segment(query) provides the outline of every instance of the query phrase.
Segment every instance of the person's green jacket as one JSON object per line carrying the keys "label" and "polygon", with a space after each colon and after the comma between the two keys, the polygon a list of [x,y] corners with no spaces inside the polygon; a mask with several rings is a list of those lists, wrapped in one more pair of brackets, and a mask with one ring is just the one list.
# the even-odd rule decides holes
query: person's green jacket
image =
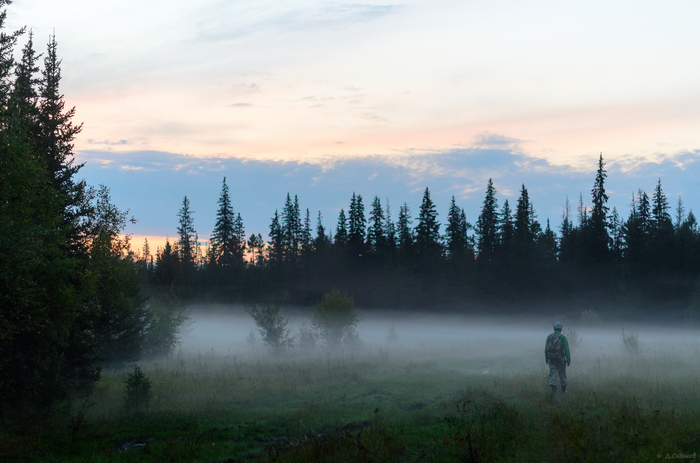
{"label": "person's green jacket", "polygon": [[561,344],[564,350],[565,355],[566,359],[566,362],[570,364],[571,358],[568,341],[565,335],[560,332],[555,331],[555,332],[549,335],[546,340],[545,347],[545,359],[546,357],[546,351],[550,341],[551,337],[555,335],[555,334],[559,334]]}

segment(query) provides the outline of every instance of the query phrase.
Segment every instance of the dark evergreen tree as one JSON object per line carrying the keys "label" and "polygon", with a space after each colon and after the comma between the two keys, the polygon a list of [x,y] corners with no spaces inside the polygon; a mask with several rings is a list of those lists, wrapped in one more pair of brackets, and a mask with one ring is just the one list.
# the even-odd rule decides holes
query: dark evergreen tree
{"label": "dark evergreen tree", "polygon": [[610,235],[610,249],[611,259],[615,262],[619,263],[622,259],[624,246],[623,223],[615,207],[611,210],[609,221]]}
{"label": "dark evergreen tree", "polygon": [[430,193],[427,187],[424,192],[423,198],[419,213],[418,223],[415,230],[415,247],[417,252],[422,258],[437,259],[441,255],[442,251],[441,237],[439,232],[440,224],[437,220],[437,214],[435,206],[430,197]]}
{"label": "dark evergreen tree", "polygon": [[282,214],[282,231],[284,239],[284,244],[285,260],[289,266],[291,271],[297,267],[297,263],[299,252],[299,247],[302,232],[302,228],[298,198],[296,195],[293,202],[288,192]]}
{"label": "dark evergreen tree", "polygon": [[59,89],[61,78],[60,61],[57,55],[57,43],[53,34],[47,46],[47,51],[44,61],[44,66],[39,86],[40,102],[38,107],[39,143],[38,149],[45,157],[50,178],[54,187],[62,196],[62,207],[69,219],[75,218],[79,213],[76,209],[81,204],[86,186],[84,181],[76,181],[72,178],[84,164],[75,164],[72,154],[74,138],[79,134],[83,124],[75,125],[71,122],[75,114],[75,107],[66,110],[64,98]]}
{"label": "dark evergreen tree", "polygon": [[412,221],[410,210],[405,202],[400,208],[397,224],[397,228],[398,250],[403,257],[407,258],[411,256],[413,252],[414,242],[414,238],[411,225]]}
{"label": "dark evergreen tree", "polygon": [[574,228],[571,218],[571,212],[569,199],[566,196],[565,205],[562,214],[562,219],[560,227],[559,256],[561,262],[572,262],[574,259],[576,254],[575,235],[576,230]]}
{"label": "dark evergreen tree", "polygon": [[528,254],[533,248],[539,225],[535,225],[535,219],[532,205],[529,200],[529,195],[524,183],[521,188],[521,192],[517,202],[514,222],[513,225],[513,236],[515,244],[520,253],[524,253]]}
{"label": "dark evergreen tree", "polygon": [[344,211],[341,207],[337,224],[335,237],[334,238],[334,244],[338,249],[343,250],[347,247],[348,241],[347,223],[346,216]]}
{"label": "dark evergreen tree", "polygon": [[348,247],[352,256],[357,257],[362,255],[364,251],[365,233],[366,221],[364,213],[364,207],[361,194],[356,196],[353,192],[349,212],[348,223]]}
{"label": "dark evergreen tree", "polygon": [[258,265],[262,263],[263,258],[263,254],[264,242],[261,234],[251,234],[247,242],[247,246],[251,253],[251,258],[250,265]]}
{"label": "dark evergreen tree", "polygon": [[506,254],[512,248],[514,239],[514,221],[508,200],[506,199],[501,210],[498,231],[499,229],[498,238],[499,244]]}
{"label": "dark evergreen tree", "polygon": [[655,268],[667,271],[671,269],[672,265],[672,260],[674,236],[674,229],[671,217],[669,213],[670,206],[661,186],[661,182],[659,178],[652,197],[653,206],[650,227],[651,240],[650,247],[650,258],[653,262],[652,264]]}
{"label": "dark evergreen tree", "polygon": [[545,264],[551,269],[558,259],[558,248],[556,236],[550,226],[549,218],[545,229],[537,238],[537,244],[540,257],[543,259]]}
{"label": "dark evergreen tree", "polygon": [[447,224],[445,232],[446,250],[450,259],[453,260],[462,253],[463,253],[466,248],[467,243],[466,228],[462,225],[461,215],[462,211],[456,204],[455,197],[452,196],[447,216]]}
{"label": "dark evergreen tree", "polygon": [[177,231],[179,238],[176,244],[179,266],[179,282],[186,296],[192,296],[192,285],[194,284],[195,268],[198,243],[198,237],[194,227],[192,214],[195,212],[190,210],[190,203],[186,195],[183,199],[182,206],[178,212],[179,224]]}
{"label": "dark evergreen tree", "polygon": [[326,234],[325,228],[322,222],[322,215],[320,210],[317,217],[316,232],[316,237],[314,238],[313,245],[314,249],[319,252],[325,252],[328,248],[330,246],[330,242],[329,238]]}
{"label": "dark evergreen tree", "polygon": [[227,277],[231,276],[230,270],[242,266],[242,253],[239,253],[240,247],[239,237],[236,228],[236,217],[231,202],[228,185],[226,183],[226,177],[224,177],[222,184],[222,188],[218,203],[215,226],[210,238],[211,246],[211,252],[215,265],[224,270]]}
{"label": "dark evergreen tree", "polygon": [[625,244],[624,257],[632,269],[640,270],[644,261],[649,240],[650,228],[650,209],[648,195],[641,189],[637,192],[637,197],[633,196],[630,206],[630,215],[624,224],[623,231]]}
{"label": "dark evergreen tree", "polygon": [[367,249],[377,254],[382,254],[386,246],[385,223],[384,211],[381,205],[379,198],[376,195],[372,204],[372,211],[369,218],[369,225],[367,228]]}
{"label": "dark evergreen tree", "polygon": [[178,275],[179,261],[177,253],[173,248],[168,239],[167,239],[163,249],[158,251],[156,257],[156,266],[154,270],[154,275],[156,282],[167,287],[169,289],[176,279]]}
{"label": "dark evergreen tree", "polygon": [[590,214],[585,223],[584,230],[584,256],[586,264],[604,264],[610,260],[609,251],[609,241],[607,213],[609,209],[607,206],[608,196],[606,193],[604,184],[607,174],[604,165],[602,153],[599,158],[595,182],[592,191],[592,206]]}
{"label": "dark evergreen tree", "polygon": [[384,230],[384,234],[386,241],[386,251],[389,258],[394,255],[397,247],[396,227],[391,217],[391,209],[387,198],[386,205],[385,217]]}
{"label": "dark evergreen tree", "polygon": [[284,250],[285,238],[281,227],[277,209],[276,211],[270,225],[268,253],[268,259],[270,264],[273,269],[279,269],[284,261]]}
{"label": "dark evergreen tree", "polygon": [[490,178],[487,185],[486,193],[481,212],[477,220],[475,230],[477,238],[478,259],[483,262],[490,262],[495,254],[498,243],[498,225],[499,221],[497,209],[497,205],[496,190]]}

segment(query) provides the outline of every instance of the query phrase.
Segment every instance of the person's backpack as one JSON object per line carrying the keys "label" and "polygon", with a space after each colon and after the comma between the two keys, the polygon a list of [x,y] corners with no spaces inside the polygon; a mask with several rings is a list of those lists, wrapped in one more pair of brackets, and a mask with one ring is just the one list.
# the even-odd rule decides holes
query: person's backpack
{"label": "person's backpack", "polygon": [[553,334],[550,338],[546,351],[546,358],[549,360],[559,360],[563,358],[564,354],[563,346],[560,339],[561,334]]}

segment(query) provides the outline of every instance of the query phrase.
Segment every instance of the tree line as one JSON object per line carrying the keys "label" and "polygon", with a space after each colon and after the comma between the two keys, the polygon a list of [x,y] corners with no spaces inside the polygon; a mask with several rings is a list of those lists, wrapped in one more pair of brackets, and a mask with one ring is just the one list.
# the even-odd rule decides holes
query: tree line
{"label": "tree line", "polygon": [[[127,237],[123,233],[130,216],[112,205],[108,187],[92,187],[76,177],[83,165],[74,162],[73,141],[83,126],[72,123],[75,108],[67,108],[60,90],[61,72],[55,37],[50,35],[45,53],[35,52],[33,34],[23,29],[9,33],[4,32],[7,11],[0,11],[0,416],[9,410],[22,410],[26,405],[48,407],[73,393],[87,393],[98,378],[103,366],[167,352],[177,344],[177,330],[185,317],[175,297],[165,297],[160,301],[148,300],[140,291],[138,267]],[[25,35],[27,41],[14,59],[19,39]],[[0,8],[6,7],[11,1],[0,0]]]}
{"label": "tree line", "polygon": [[152,255],[146,240],[141,258],[142,281],[153,291],[174,290],[182,297],[226,302],[276,299],[291,303],[314,304],[324,293],[335,290],[350,293],[365,307],[425,308],[473,303],[506,305],[552,303],[602,304],[633,308],[654,304],[658,307],[687,307],[700,271],[700,235],[696,218],[678,198],[674,216],[659,179],[650,197],[641,189],[632,197],[627,218],[623,218],[615,208],[609,209],[605,186],[607,171],[601,154],[588,205],[580,195],[576,214],[572,214],[570,201],[566,197],[556,233],[548,219],[543,228],[524,184],[514,205],[506,199],[500,206],[494,183],[489,179],[479,216],[474,224],[468,222],[464,211],[452,196],[443,228],[427,187],[416,218],[405,202],[394,221],[389,205],[375,196],[366,212],[362,196],[353,192],[348,208],[340,211],[334,231],[325,231],[320,211],[312,228],[310,209],[302,210],[298,197],[287,194],[283,207],[272,214],[267,244],[259,233],[246,237],[242,217],[234,211],[225,177],[222,184],[215,225],[208,248],[199,244],[187,196],[179,211],[178,239]]}

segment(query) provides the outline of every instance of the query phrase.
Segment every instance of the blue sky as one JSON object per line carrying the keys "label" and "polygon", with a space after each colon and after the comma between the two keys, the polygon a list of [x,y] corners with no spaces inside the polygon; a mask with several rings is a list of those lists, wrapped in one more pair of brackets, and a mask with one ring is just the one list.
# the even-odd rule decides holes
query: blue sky
{"label": "blue sky", "polygon": [[274,210],[281,207],[287,192],[298,194],[303,207],[322,212],[328,226],[334,224],[340,207],[346,207],[353,191],[363,195],[367,206],[375,194],[390,201],[394,212],[405,201],[416,213],[424,187],[430,187],[443,220],[452,194],[474,222],[487,179],[493,177],[501,199],[515,200],[521,184],[526,184],[542,221],[549,217],[557,223],[567,194],[575,206],[580,191],[588,199],[599,152],[608,161],[610,201],[625,215],[631,195],[639,187],[651,192],[659,176],[672,204],[680,193],[688,207],[698,207],[696,159],[700,148],[700,37],[700,3],[691,0],[565,2],[549,0],[442,1],[367,1],[353,4],[336,1],[205,0],[17,0],[8,7],[8,29],[25,26],[33,30],[38,49],[55,30],[63,72],[62,91],[84,129],[74,143],[78,160],[88,162],[82,173],[91,184],[106,183],[120,207],[132,210],[139,222],[128,230],[136,236],[162,237],[175,234],[177,210],[184,194],[192,200],[197,228],[204,237],[211,231],[223,175],[228,177],[236,209],[241,212],[248,232],[265,233]]}

